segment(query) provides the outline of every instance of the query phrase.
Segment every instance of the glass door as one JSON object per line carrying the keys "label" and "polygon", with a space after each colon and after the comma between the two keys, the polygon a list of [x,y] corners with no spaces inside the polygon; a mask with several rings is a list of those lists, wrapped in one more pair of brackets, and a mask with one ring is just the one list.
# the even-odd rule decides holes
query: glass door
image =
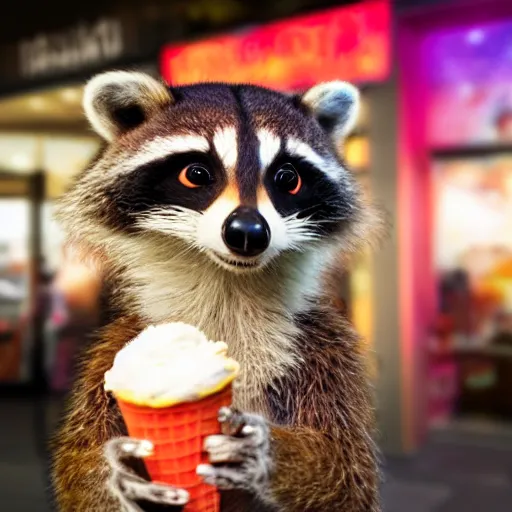
{"label": "glass door", "polygon": [[38,249],[40,238],[40,231],[38,227],[37,175],[24,176],[4,174],[0,174],[0,385],[31,384],[37,376],[37,365],[34,357],[37,353],[38,329],[36,320],[37,304],[35,297],[41,262]]}

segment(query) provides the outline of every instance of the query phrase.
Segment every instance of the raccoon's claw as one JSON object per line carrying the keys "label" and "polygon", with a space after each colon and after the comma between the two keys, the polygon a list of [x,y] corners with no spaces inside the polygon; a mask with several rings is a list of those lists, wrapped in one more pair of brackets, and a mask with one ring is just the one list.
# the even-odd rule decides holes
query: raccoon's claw
{"label": "raccoon's claw", "polygon": [[140,502],[156,504],[164,506],[183,506],[189,501],[189,495],[187,491],[160,484],[152,483],[145,481],[139,481],[122,478],[118,478],[110,480],[110,488],[116,495],[124,506],[127,512],[143,510],[138,504]]}
{"label": "raccoon's claw", "polygon": [[154,449],[153,445],[150,441],[146,440],[138,440],[130,438],[120,438],[117,440],[113,440],[114,446],[119,446],[126,456],[140,457],[144,457],[148,456],[152,454]]}
{"label": "raccoon's claw", "polygon": [[197,471],[198,475],[202,476],[205,482],[216,486],[222,489],[235,489],[260,490],[268,480],[270,469],[270,454],[269,427],[265,419],[259,415],[245,414],[231,408],[222,408],[219,412],[219,418],[222,434],[210,436],[205,439],[204,448],[209,456],[210,465],[204,464],[198,466]]}
{"label": "raccoon's claw", "polygon": [[206,464],[200,464],[197,468],[197,474],[202,477],[204,482],[210,485],[214,485],[223,490],[240,489],[247,488],[245,475],[237,469],[229,467],[216,467]]}
{"label": "raccoon's claw", "polygon": [[129,512],[141,512],[147,507],[139,504],[144,503],[165,507],[173,506],[181,507],[189,502],[189,492],[166,485],[150,482],[135,473],[126,463],[126,459],[133,457],[145,457],[152,453],[153,446],[149,441],[123,437],[110,440],[105,446],[104,454],[110,467],[109,489],[118,499],[124,511]]}
{"label": "raccoon's claw", "polygon": [[234,408],[230,407],[222,407],[218,413],[218,420],[221,425],[221,430],[224,435],[228,435],[235,436],[240,434],[243,427],[247,425],[248,417],[250,415],[246,415]]}

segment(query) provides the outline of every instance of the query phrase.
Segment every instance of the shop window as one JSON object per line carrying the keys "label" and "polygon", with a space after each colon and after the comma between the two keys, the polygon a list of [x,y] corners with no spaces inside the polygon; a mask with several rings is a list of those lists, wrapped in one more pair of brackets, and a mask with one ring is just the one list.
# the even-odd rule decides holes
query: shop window
{"label": "shop window", "polygon": [[3,220],[0,232],[0,383],[24,382],[28,377],[30,342],[31,338],[26,319],[29,303],[29,282],[30,268],[28,248],[29,244],[29,225],[30,205],[28,200],[22,199],[0,198],[0,219],[9,219],[8,223]]}

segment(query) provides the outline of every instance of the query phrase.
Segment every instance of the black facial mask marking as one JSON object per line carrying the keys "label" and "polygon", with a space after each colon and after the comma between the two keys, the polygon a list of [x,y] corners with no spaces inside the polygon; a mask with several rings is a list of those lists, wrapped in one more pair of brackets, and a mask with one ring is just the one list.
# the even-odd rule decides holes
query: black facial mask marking
{"label": "black facial mask marking", "polygon": [[[158,207],[178,206],[197,211],[204,211],[219,196],[226,184],[227,178],[220,162],[212,153],[192,152],[172,155],[146,164],[124,176],[120,176],[113,186],[108,191],[109,195],[116,207],[116,216],[115,223],[117,227],[126,228],[134,224],[134,214]],[[213,179],[211,184],[194,188],[188,188],[179,181],[179,174],[186,167],[195,163],[199,164],[208,169]]]}
{"label": "black facial mask marking", "polygon": [[[266,172],[264,178],[264,185],[276,209],[283,218],[295,214],[300,218],[309,217],[311,221],[317,223],[316,231],[323,234],[327,234],[337,229],[340,223],[350,220],[353,214],[352,206],[353,200],[353,194],[328,178],[312,164],[303,159],[288,155],[285,151],[281,151]],[[274,181],[274,177],[278,171],[289,163],[298,171],[302,181],[300,189],[295,195],[279,190]]]}
{"label": "black facial mask marking", "polygon": [[[308,218],[316,225],[318,234],[328,234],[341,229],[355,218],[360,204],[358,188],[352,185],[352,177],[344,174],[334,182],[326,177],[324,173],[303,159],[287,155],[285,141],[291,137],[302,141],[322,154],[332,153],[332,158],[337,159],[326,132],[297,97],[290,97],[271,90],[249,85],[197,84],[172,89],[173,103],[145,121],[140,130],[133,132],[130,147],[136,147],[156,137],[171,137],[178,133],[190,133],[205,137],[211,141],[218,130],[230,126],[236,127],[238,143],[238,154],[235,178],[242,204],[255,206],[258,188],[263,184],[278,213],[283,217],[295,215],[299,218]],[[208,154],[194,152],[170,156],[143,166],[132,172],[120,175],[112,182],[107,181],[102,189],[88,195],[94,195],[94,215],[102,224],[133,232],[137,214],[152,208],[178,206],[203,212],[215,201],[227,185],[227,175],[213,146]],[[275,134],[284,143],[274,163],[263,174],[261,169],[259,141],[256,133],[263,129]],[[196,162],[207,167],[214,177],[213,184],[194,188],[186,187],[179,180],[179,174],[186,166]],[[301,175],[301,189],[295,194],[287,193],[285,186],[275,187],[273,178],[278,169],[288,161],[293,165]],[[128,112],[128,122],[138,115]],[[119,155],[120,162],[124,156],[121,148]]]}

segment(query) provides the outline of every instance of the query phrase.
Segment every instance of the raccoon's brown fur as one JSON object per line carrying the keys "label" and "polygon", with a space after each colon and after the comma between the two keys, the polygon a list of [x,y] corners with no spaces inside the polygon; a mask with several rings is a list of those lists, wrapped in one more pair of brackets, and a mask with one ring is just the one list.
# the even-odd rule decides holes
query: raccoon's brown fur
{"label": "raccoon's brown fur", "polygon": [[[121,284],[119,291],[125,314],[101,332],[98,341],[84,355],[65,421],[54,442],[53,477],[58,509],[64,512],[120,511],[120,506],[106,488],[110,470],[102,452],[106,442],[127,432],[114,399],[103,390],[104,373],[111,367],[116,353],[150,323],[182,321],[196,325],[211,339],[227,340],[230,354],[241,363],[240,386],[235,388],[234,407],[264,417],[270,426],[270,481],[250,494],[240,491],[222,492],[222,512],[380,512],[377,456],[373,438],[372,398],[357,335],[346,320],[330,287],[338,281],[317,269],[319,260],[325,270],[336,256],[353,253],[372,232],[372,210],[365,207],[355,181],[333,151],[332,139],[344,136],[353,114],[351,91],[341,84],[319,86],[297,99],[252,86],[202,85],[168,91],[160,84],[138,75],[114,74],[96,80],[87,104],[94,127],[112,143],[102,159],[79,179],[60,212],[71,237],[84,241],[113,265]],[[263,210],[274,232],[271,260],[258,271],[243,271],[235,266],[251,259],[228,255],[232,263],[213,260],[208,250],[224,251],[215,206],[221,203],[228,209],[240,206]],[[181,188],[169,170],[168,153],[193,143],[195,152],[213,152],[219,178],[208,195],[189,198],[190,191]],[[278,194],[261,170],[270,167],[278,153],[293,153],[297,167],[307,162],[302,177],[309,181],[309,194],[299,200]],[[148,179],[160,174],[166,175],[166,187],[156,202]],[[211,241],[208,229],[197,239],[196,221],[208,219],[217,238]],[[288,240],[280,250],[279,235]],[[179,208],[169,215],[174,200]]]}
{"label": "raccoon's brown fur", "polygon": [[125,426],[114,399],[103,390],[104,373],[111,367],[116,354],[124,345],[141,331],[142,327],[137,317],[122,317],[104,329],[98,336],[99,340],[83,355],[80,372],[74,387],[63,427],[57,434],[53,443],[53,470],[55,497],[59,510],[91,512],[95,510],[115,511],[120,508],[104,484],[107,477],[107,468],[103,460],[103,447],[106,441],[115,436],[126,434]]}
{"label": "raccoon's brown fur", "polygon": [[[380,510],[378,491],[379,482],[375,449],[372,438],[373,426],[372,404],[363,361],[358,348],[358,337],[333,304],[324,302],[312,306],[310,312],[295,319],[301,331],[299,343],[303,349],[301,365],[266,391],[265,400],[272,423],[272,449],[275,465],[271,486],[272,494],[280,510],[288,512],[376,512]],[[102,450],[106,441],[115,436],[126,435],[126,429],[113,398],[103,390],[104,373],[110,368],[117,351],[145,327],[137,317],[123,317],[101,332],[100,341],[84,355],[80,375],[75,385],[66,423],[56,437],[54,461],[54,479],[59,510],[82,512],[99,511],[112,512],[120,510],[104,485],[107,469],[102,457]],[[230,493],[225,493],[223,511],[238,510],[235,499],[230,500]],[[247,511],[265,510],[265,505],[253,503]]]}

